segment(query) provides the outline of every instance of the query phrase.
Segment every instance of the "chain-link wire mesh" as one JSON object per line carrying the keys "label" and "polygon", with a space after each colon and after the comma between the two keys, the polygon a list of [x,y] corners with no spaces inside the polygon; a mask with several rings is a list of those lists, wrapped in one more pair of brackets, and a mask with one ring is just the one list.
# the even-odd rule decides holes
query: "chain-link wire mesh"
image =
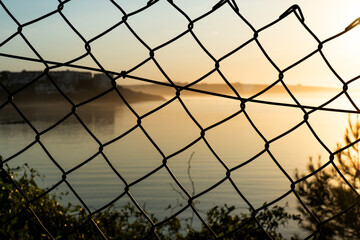
{"label": "chain-link wire mesh", "polygon": [[[61,173],[63,178],[39,196],[29,197],[8,174],[9,179],[25,200],[23,206],[19,206],[22,210],[30,213],[29,217],[35,218],[42,227],[47,237],[54,238],[44,222],[33,209],[32,204],[64,183],[88,213],[89,218],[85,225],[90,223],[102,238],[106,239],[93,217],[126,196],[127,196],[151,226],[146,237],[158,237],[157,228],[186,211],[191,210],[216,238],[223,238],[236,233],[239,227],[229,232],[219,233],[213,231],[194,204],[200,197],[211,192],[225,182],[230,183],[239,196],[247,205],[251,212],[251,219],[247,224],[254,224],[263,231],[265,237],[272,238],[258,220],[256,215],[264,209],[274,205],[290,195],[294,195],[310,217],[318,224],[316,230],[306,237],[307,239],[321,233],[322,226],[356,207],[360,201],[359,194],[340,170],[334,162],[335,155],[358,143],[358,139],[334,152],[321,139],[308,120],[314,112],[359,113],[359,108],[347,90],[358,80],[360,76],[345,80],[335,70],[322,51],[325,45],[350,31],[360,23],[360,19],[356,20],[339,33],[325,40],[320,40],[306,24],[302,11],[297,5],[291,6],[277,19],[262,27],[257,29],[243,16],[235,1],[220,1],[202,15],[193,19],[172,0],[167,0],[168,5],[188,22],[184,31],[154,47],[149,46],[146,39],[141,37],[133,28],[130,20],[140,13],[156,6],[159,1],[149,0],[146,5],[132,12],[127,12],[115,1],[109,0],[114,9],[118,11],[122,20],[89,40],[71,22],[63,11],[71,1],[58,1],[57,8],[41,17],[22,23],[16,18],[3,1],[0,1],[0,6],[17,26],[17,30],[0,44],[0,58],[5,59],[16,59],[28,62],[42,63],[44,69],[41,74],[37,75],[17,89],[12,89],[2,81],[0,85],[4,93],[0,107],[0,111],[10,106],[32,130],[34,139],[26,147],[1,161],[1,169],[5,172],[5,165],[35,145],[39,146]],[[337,173],[358,198],[345,210],[322,220],[318,219],[305,203],[296,190],[297,185],[315,175],[329,165],[336,169]],[[342,85],[342,90],[333,97],[319,106],[305,105],[301,104],[286,84],[286,72],[307,60],[319,53],[323,61]],[[328,160],[310,174],[296,180],[283,168],[269,147],[302,126],[306,126],[316,140],[328,154]],[[266,88],[249,97],[243,97],[221,71],[222,62],[251,44],[255,44],[278,75]],[[263,206],[256,208],[233,180],[232,175],[235,171],[254,161],[264,154],[268,154],[273,162],[286,178],[289,186],[288,191]],[[229,167],[207,140],[207,133],[239,115],[244,116],[251,127],[263,141],[263,148],[257,154],[238,165]],[[196,194],[190,193],[176,176],[169,165],[170,160],[199,142],[203,142],[222,166],[225,173],[219,182]],[[70,27],[84,46],[84,53],[69,61],[63,62],[50,61],[39,54],[32,41],[22,32],[38,22],[46,22],[51,16],[58,16]],[[140,130],[161,157],[162,163],[136,180],[130,182],[116,169],[104,150],[111,145],[117,142],[135,130]],[[288,66],[280,68],[276,61],[271,58],[260,39],[262,33],[293,15],[306,31],[317,43],[317,47]],[[211,51],[207,49],[194,30],[199,22],[215,13],[225,6],[230,7],[241,22],[251,29],[254,35],[220,57],[215,57]],[[98,149],[95,154],[68,170],[64,169],[61,164],[41,140],[42,136],[54,130],[70,117],[74,117],[97,144]],[[73,174],[99,156],[103,158],[125,187],[117,192],[116,197],[96,210],[92,210],[73,187],[68,175]],[[198,136],[179,149],[167,155],[143,124],[147,118],[164,109],[173,102],[179,103],[193,123],[197,126]],[[87,125],[76,110],[103,97],[115,93],[117,97],[136,119],[134,125],[115,138],[107,141],[101,141],[98,137]],[[187,204],[160,222],[155,222],[132,194],[132,187],[146,180],[159,171],[165,171],[172,180],[172,184],[178,188],[180,193],[186,198]],[[165,71],[166,66],[157,60],[157,52],[186,37],[192,38],[212,62],[214,67],[209,71],[202,73],[200,77],[187,84],[178,84]],[[16,103],[17,98],[25,91],[44,79],[51,83],[53,91],[58,92],[69,105],[68,111],[57,121],[46,129],[39,131],[33,123]],[[141,45],[147,49],[149,56],[129,68],[110,71],[104,67],[92,50],[92,45],[120,26],[127,28]],[[248,103],[253,103],[297,109],[301,110],[304,119],[294,126],[271,139],[267,139],[254,122],[246,107]],[[51,73],[62,67],[66,67],[106,74],[109,88],[87,99],[76,100],[62,89]],[[202,126],[188,107],[182,96],[185,92],[195,92],[202,95],[213,96],[238,102],[240,108],[227,117],[207,127]],[[165,87],[176,92],[175,96],[144,114],[139,114],[125,95],[117,86],[125,79],[136,82],[142,82]],[[201,83],[213,73],[217,73],[225,84],[232,90],[232,94],[225,94],[198,89],[195,84]],[[1,53],[1,48],[16,38],[20,37],[37,57],[32,58],[27,56]],[[290,103],[259,100],[259,97],[280,84],[294,103]],[[136,70],[151,61],[161,73],[165,81],[136,76]],[[354,110],[332,108],[330,104],[344,95],[352,105]],[[97,66],[95,67],[76,64],[81,60],[89,56]],[[74,226],[79,229],[84,226]]]}

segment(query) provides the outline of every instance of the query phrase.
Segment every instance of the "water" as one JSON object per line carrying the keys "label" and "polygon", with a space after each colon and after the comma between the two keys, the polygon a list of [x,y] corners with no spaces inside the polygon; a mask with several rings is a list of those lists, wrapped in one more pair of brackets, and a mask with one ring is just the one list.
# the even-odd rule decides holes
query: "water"
{"label": "water", "polygon": [[[78,108],[76,113],[101,143],[105,144],[103,152],[109,161],[99,154],[88,163],[74,170],[80,164],[98,152],[99,145],[84,128],[75,116],[71,116],[50,131],[42,134],[40,140],[54,160],[66,171],[70,171],[66,179],[90,209],[95,210],[109,203],[124,191],[125,184],[112,170],[109,162],[130,186],[130,192],[134,199],[150,213],[154,213],[160,220],[172,212],[164,209],[170,205],[176,210],[188,203],[185,195],[169,173],[170,171],[187,191],[191,195],[199,194],[221,181],[226,175],[226,169],[209,148],[207,143],[229,169],[235,168],[255,156],[264,149],[264,138],[271,142],[269,148],[271,155],[266,152],[251,162],[233,171],[230,176],[238,188],[255,209],[265,202],[271,202],[290,190],[290,178],[294,179],[295,168],[304,171],[311,155],[316,159],[321,155],[323,161],[327,160],[329,154],[313,135],[305,123],[294,131],[275,141],[278,136],[295,126],[303,120],[303,112],[297,108],[268,105],[247,102],[246,111],[257,131],[242,113],[215,127],[210,127],[241,109],[238,101],[214,97],[185,97],[181,99],[201,127],[206,129],[205,136],[207,142],[200,140],[186,150],[172,155],[200,137],[201,131],[177,100],[156,112],[143,118],[141,124],[145,131],[157,147],[157,149],[139,127],[109,145],[112,140],[126,132],[137,124],[137,119],[132,112],[123,105],[111,106],[104,104],[92,103]],[[335,150],[337,143],[342,143],[348,117],[346,113],[319,111],[310,115],[308,122],[326,147],[331,151]],[[11,166],[20,166],[26,162],[45,176],[44,181],[39,181],[40,187],[50,187],[62,179],[62,173],[56,166],[38,143],[23,153],[7,162]],[[35,137],[34,131],[26,124],[1,124],[0,129],[0,152],[5,159],[10,157],[33,142]],[[196,198],[195,202],[202,215],[215,204],[220,205],[236,205],[238,213],[248,211],[249,207],[227,180],[214,189]],[[40,132],[50,127],[71,111],[68,104],[43,104],[38,106],[24,105],[19,107],[35,128]],[[334,94],[309,94],[298,99],[304,104],[318,105]],[[164,102],[143,102],[131,104],[140,117]],[[10,105],[1,110],[1,123],[22,120]],[[291,194],[277,204],[286,206],[289,212],[296,213],[297,200]],[[77,204],[80,203],[63,182],[55,192],[71,192],[61,201]],[[163,164],[163,156],[168,157],[167,164],[168,170],[164,167],[145,179],[138,181],[144,176]],[[286,235],[302,231],[292,222],[284,231]],[[333,103],[331,107],[351,108],[345,98]],[[265,100],[292,102],[287,96],[268,96]],[[115,203],[121,205],[132,200],[126,195]],[[183,218],[192,215],[189,208],[178,217]],[[279,163],[286,174],[276,165],[272,157]],[[200,221],[196,219],[194,224],[200,225]]]}

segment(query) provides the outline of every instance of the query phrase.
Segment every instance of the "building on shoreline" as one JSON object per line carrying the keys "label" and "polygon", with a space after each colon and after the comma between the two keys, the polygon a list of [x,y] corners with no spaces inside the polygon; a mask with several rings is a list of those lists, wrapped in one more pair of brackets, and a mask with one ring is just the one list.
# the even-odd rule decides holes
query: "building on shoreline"
{"label": "building on shoreline", "polygon": [[[94,98],[98,99],[102,102],[113,103],[117,104],[125,99],[128,102],[155,101],[161,101],[165,100],[162,96],[149,93],[138,92],[122,86],[117,85],[117,92],[107,91],[113,88],[112,81],[106,74],[102,73],[93,74],[90,72],[66,71],[51,71],[47,74],[41,71],[26,71],[18,72],[2,71],[0,74],[0,105],[2,100],[7,101],[11,95],[17,101],[22,103],[41,102],[45,103],[49,102],[60,101],[65,98],[60,95],[65,95],[76,103],[82,102]],[[100,95],[106,92],[106,94]]]}
{"label": "building on shoreline", "polygon": [[52,94],[57,91],[55,84],[64,92],[74,94],[94,89],[101,90],[109,89],[111,86],[111,80],[105,73],[93,74],[91,72],[65,71],[53,71],[48,73],[48,75],[41,71],[25,71],[17,72],[4,71],[0,72],[0,82],[11,92],[26,86],[27,90],[37,94]]}

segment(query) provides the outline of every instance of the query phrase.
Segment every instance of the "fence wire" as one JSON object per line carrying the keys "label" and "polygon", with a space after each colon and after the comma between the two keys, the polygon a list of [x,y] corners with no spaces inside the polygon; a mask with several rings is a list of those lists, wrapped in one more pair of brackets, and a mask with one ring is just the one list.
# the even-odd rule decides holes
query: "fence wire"
{"label": "fence wire", "polygon": [[[213,6],[209,11],[194,19],[190,17],[172,0],[166,1],[188,21],[186,29],[173,38],[169,39],[153,49],[138,35],[129,22],[131,18],[157,4],[158,0],[149,0],[146,5],[132,12],[126,12],[116,1],[110,0],[114,8],[118,10],[122,18],[119,22],[91,39],[87,39],[74,26],[62,11],[71,0],[58,1],[58,8],[40,17],[22,24],[1,0],[0,6],[17,26],[17,31],[0,43],[0,48],[17,37],[21,37],[37,58],[0,53],[0,57],[7,59],[16,59],[43,64],[44,68],[41,75],[35,77],[29,82],[15,90],[11,90],[0,81],[0,86],[6,93],[6,100],[0,104],[0,110],[10,106],[15,110],[32,130],[34,135],[34,140],[27,145],[24,149],[1,161],[1,170],[6,173],[5,165],[34,145],[38,145],[62,174],[62,179],[41,195],[31,198],[8,176],[14,187],[21,193],[26,202],[22,207],[22,211],[27,211],[39,222],[48,238],[55,238],[32,207],[34,202],[52,191],[61,184],[66,184],[90,216],[87,222],[93,225],[101,238],[107,239],[98,226],[98,222],[94,221],[94,216],[100,212],[105,210],[125,196],[129,197],[138,210],[147,220],[151,227],[145,237],[153,237],[158,238],[157,228],[185,211],[190,209],[208,230],[213,233],[213,238],[224,238],[237,233],[237,228],[225,233],[215,233],[194,206],[194,202],[202,196],[210,192],[224,182],[228,181],[251,210],[251,222],[255,222],[258,228],[263,230],[264,237],[271,238],[264,227],[258,221],[257,214],[262,210],[277,203],[289,195],[293,194],[305,210],[317,224],[317,230],[311,233],[307,238],[322,234],[322,226],[356,207],[360,201],[359,194],[339,169],[334,162],[335,155],[349,148],[360,141],[360,138],[335,152],[330,150],[318,135],[308,120],[310,115],[316,112],[325,111],[359,114],[360,110],[348,92],[349,86],[359,79],[360,75],[351,79],[343,79],[335,70],[322,51],[324,45],[350,31],[360,23],[360,18],[355,20],[341,32],[325,40],[320,40],[305,23],[305,19],[299,6],[294,5],[289,8],[275,20],[257,30],[242,14],[235,0],[222,0]],[[315,216],[296,191],[296,186],[301,182],[313,176],[329,165],[332,165],[341,177],[353,191],[357,198],[356,202],[343,211],[322,221]],[[284,73],[310,58],[318,52],[327,66],[343,86],[342,91],[324,103],[318,106],[302,105],[286,85]],[[278,77],[266,88],[250,97],[243,98],[221,71],[220,66],[223,61],[250,44],[255,42],[266,59],[278,73]],[[306,126],[328,154],[328,159],[322,166],[311,173],[295,181],[280,164],[270,150],[270,145],[299,128],[301,126]],[[279,169],[288,180],[289,186],[288,191],[271,202],[259,208],[255,208],[235,183],[232,178],[232,172],[252,162],[264,153],[268,154]],[[209,130],[217,127],[238,115],[243,115],[263,141],[263,149],[257,154],[243,163],[231,168],[219,156],[207,140],[206,134]],[[219,182],[197,194],[193,195],[187,191],[183,185],[176,177],[168,163],[174,156],[178,155],[202,140],[227,172]],[[84,44],[85,53],[67,62],[58,62],[44,59],[23,32],[27,28],[54,15],[60,16]],[[112,163],[104,152],[104,148],[118,141],[137,129],[141,131],[162,157],[162,164],[133,182],[129,182],[113,167]],[[307,31],[318,44],[317,48],[291,65],[281,69],[265,50],[259,38],[263,31],[272,27],[290,16],[294,15],[303,28]],[[243,23],[247,25],[253,32],[253,36],[220,58],[216,58],[204,45],[193,30],[198,22],[224,7],[227,4]],[[66,171],[41,141],[41,137],[52,130],[65,121],[73,115],[86,131],[99,144],[97,153],[71,169]],[[123,183],[126,187],[110,202],[93,212],[73,187],[67,176],[71,173],[75,173],[78,169],[92,161],[96,156],[102,156],[109,166]],[[142,123],[144,119],[164,108],[174,101],[178,101],[191,119],[197,125],[199,136],[184,147],[167,156]],[[187,85],[181,85],[172,80],[158,61],[156,56],[156,52],[186,36],[190,36],[213,62],[213,69]],[[110,93],[116,93],[119,98],[137,119],[137,123],[117,137],[106,142],[102,142],[90,129],[78,114],[77,109],[96,100]],[[148,178],[160,170],[165,170],[187,199],[187,204],[168,218],[156,223],[152,219],[138,202],[131,192],[132,187]],[[66,115],[47,129],[39,131],[16,104],[17,96],[45,76],[48,78],[61,96],[72,106]],[[140,44],[148,50],[149,56],[130,69],[120,69],[116,72],[105,69],[92,51],[92,44],[119,26],[124,26],[130,31]],[[76,104],[57,84],[50,72],[62,67],[66,67],[106,74],[112,87],[96,96]],[[271,139],[267,139],[253,121],[246,109],[246,104],[253,102],[262,104],[282,106],[301,110],[303,114],[303,120],[290,129]],[[193,115],[183,100],[182,93],[187,91],[239,101],[240,109],[228,117],[210,126],[204,128]],[[116,82],[122,79],[128,79],[167,87],[176,91],[176,95],[160,106],[142,115],[138,114],[128,100],[118,89]],[[224,83],[233,91],[234,95],[222,94],[198,89],[193,86],[202,81],[215,72],[221,76]],[[284,88],[295,104],[260,100],[256,98],[279,84]],[[148,62],[153,62],[168,82],[136,76],[131,73]],[[328,107],[329,105],[341,96],[345,96],[353,106],[354,110],[348,110]],[[96,63],[97,67],[77,65],[76,62],[89,56]],[[84,226],[77,226],[78,230]]]}

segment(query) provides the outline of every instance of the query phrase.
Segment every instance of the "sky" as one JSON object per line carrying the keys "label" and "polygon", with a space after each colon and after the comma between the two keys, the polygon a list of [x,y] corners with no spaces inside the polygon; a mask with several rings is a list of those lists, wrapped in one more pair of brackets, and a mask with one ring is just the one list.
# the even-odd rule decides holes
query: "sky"
{"label": "sky", "polygon": [[[131,32],[123,23],[100,38],[93,39],[122,20],[123,14],[111,1],[101,0],[70,0],[61,11],[86,41],[90,41],[91,52],[102,66],[107,70],[117,72],[128,71],[149,57],[149,51]],[[277,19],[286,10],[296,3],[301,8],[306,24],[317,37],[322,41],[342,31],[352,22],[360,16],[360,0],[304,0],[300,1],[282,0],[253,0],[251,1],[236,1],[239,11],[255,29],[259,29]],[[60,15],[56,14],[35,23],[24,26],[22,33],[44,60],[59,62],[66,62],[86,53],[84,41],[72,30]],[[207,50],[215,59],[219,59],[253,37],[253,31],[234,12],[226,3],[217,10],[194,24],[193,32]],[[259,33],[258,40],[269,56],[280,69],[284,69],[316,49],[318,44],[292,13],[283,20]],[[214,62],[199,46],[189,32],[182,37],[168,45],[155,51],[153,56],[171,80],[178,82],[193,82],[214,68]],[[127,22],[149,48],[154,49],[186,30],[189,22],[182,14],[166,1],[160,0],[142,12],[128,17]],[[33,58],[37,57],[19,34],[5,43],[6,39],[17,31],[17,25],[4,9],[4,5],[21,25],[57,9],[59,2],[55,0],[2,0],[0,7],[0,54],[9,54]],[[231,82],[270,84],[277,79],[278,72],[266,59],[257,44],[253,41],[232,55],[220,61],[220,69],[224,76]],[[323,52],[333,67],[345,81],[359,75],[360,55],[360,26],[323,45]],[[301,64],[285,72],[285,78],[288,84],[297,84],[336,87],[341,85],[339,80],[331,73],[318,53]],[[174,0],[175,4],[193,20],[209,11],[219,1],[199,0]],[[44,70],[44,64],[4,57],[0,57],[0,70],[20,71],[25,70]],[[131,75],[161,81],[167,81],[152,60],[130,73]],[[119,1],[114,1],[128,14],[146,5],[147,1]],[[95,62],[88,56],[73,64],[98,68]],[[212,74],[202,82],[213,83],[222,81],[219,74]],[[123,79],[124,84],[140,83],[130,79]],[[75,68],[61,67],[55,70],[79,70]]]}

